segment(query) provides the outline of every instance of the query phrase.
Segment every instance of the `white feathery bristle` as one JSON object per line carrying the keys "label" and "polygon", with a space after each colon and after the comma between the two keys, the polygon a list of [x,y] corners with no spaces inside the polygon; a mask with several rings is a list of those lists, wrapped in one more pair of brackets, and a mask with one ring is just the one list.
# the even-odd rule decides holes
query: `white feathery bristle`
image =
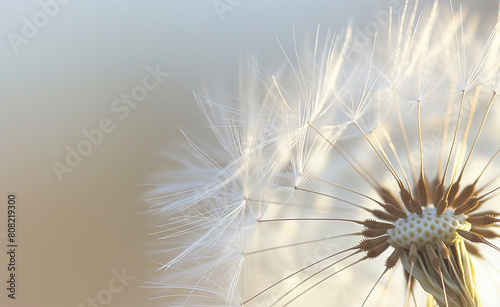
{"label": "white feathery bristle", "polygon": [[[421,10],[420,4],[406,1],[402,11],[390,12],[390,20],[362,51],[356,46],[353,28],[347,28],[342,35],[323,34],[319,29],[312,44],[290,50],[283,50],[285,65],[275,72],[268,72],[253,59],[242,57],[238,96],[195,94],[212,137],[183,128],[186,142],[169,156],[183,164],[181,169],[169,171],[165,178],[166,184],[153,192],[152,209],[166,220],[153,234],[162,242],[157,254],[160,279],[145,286],[158,289],[158,298],[170,306],[313,306],[361,304],[385,267],[379,258],[367,261],[355,250],[363,231],[352,220],[361,221],[380,211],[381,189],[396,186],[415,187],[421,174],[431,173],[448,185],[464,172],[463,185],[471,183],[479,174],[484,192],[494,190],[500,180],[490,164],[498,166],[497,158],[489,160],[499,149],[494,122],[489,117],[483,132],[474,112],[499,119],[499,107],[490,114],[488,104],[500,87],[500,36],[498,23],[488,37],[481,19],[464,8],[436,2]],[[403,274],[393,274],[388,285],[397,291],[377,291],[382,307],[404,302],[406,286]],[[473,143],[477,134],[480,141],[477,149]],[[405,254],[400,258],[408,262],[411,257]],[[486,168],[483,177],[478,168]],[[442,293],[440,288],[431,293]],[[350,288],[348,297],[343,293]]]}

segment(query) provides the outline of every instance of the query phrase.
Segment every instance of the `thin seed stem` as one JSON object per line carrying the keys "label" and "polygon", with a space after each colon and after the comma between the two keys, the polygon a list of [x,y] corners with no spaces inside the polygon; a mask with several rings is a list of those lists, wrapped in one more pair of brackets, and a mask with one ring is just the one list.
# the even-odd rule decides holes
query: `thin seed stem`
{"label": "thin seed stem", "polygon": [[374,202],[383,207],[383,205],[382,203],[367,195],[356,191],[342,186],[336,184],[327,180],[319,178],[314,178],[317,180],[330,185],[344,190],[355,194],[361,196]]}
{"label": "thin seed stem", "polygon": [[386,128],[382,126],[382,131],[391,150],[394,156],[403,176],[409,190],[410,190],[411,185],[405,172],[400,159],[396,148]]}
{"label": "thin seed stem", "polygon": [[457,136],[459,124],[460,124],[460,120],[462,112],[465,95],[466,91],[464,90],[462,93],[460,101],[459,111],[457,117],[457,122],[455,127],[454,134],[450,150],[448,156],[447,161],[444,172],[441,184],[444,185],[444,183],[447,172],[450,162],[452,154],[455,144]]}
{"label": "thin seed stem", "polygon": [[460,182],[467,166],[478,140],[483,128],[495,98],[497,93],[495,92],[494,92],[491,98],[484,116],[479,129],[476,135],[476,137],[467,157],[458,179],[457,182]]}
{"label": "thin seed stem", "polygon": [[404,126],[399,105],[397,102],[396,105],[395,103],[399,124],[400,128],[406,149],[407,157],[409,165],[412,175],[414,182],[417,182],[417,177],[414,170],[413,161],[410,155],[411,151],[410,150],[408,139]]}
{"label": "thin seed stem", "polygon": [[398,176],[394,169],[394,167],[389,165],[390,161],[385,161],[385,160],[376,148],[374,144],[372,143],[366,134],[357,122],[357,121],[352,122],[356,125],[364,137],[365,139],[370,145],[376,154],[386,167],[387,169],[392,175],[400,187],[404,186],[401,180]]}
{"label": "thin seed stem", "polygon": [[448,135],[449,128],[451,120],[451,114],[453,103],[453,98],[450,97],[448,101],[446,112],[445,120],[443,128],[443,133],[439,158],[437,178],[441,178],[444,177],[441,173],[443,170],[444,156],[445,154],[446,142]]}
{"label": "thin seed stem", "polygon": [[[331,264],[312,274],[290,289],[276,300],[270,307],[274,306],[285,297],[299,287],[308,281],[326,270],[343,261],[359,253],[359,251],[356,251]],[[285,306],[291,302],[288,302],[288,303],[283,306]],[[339,272],[341,271],[337,271],[337,273]]]}
{"label": "thin seed stem", "polygon": [[420,164],[420,177],[421,179],[425,178],[424,175],[424,163],[423,150],[422,137],[421,118],[421,100],[417,101],[417,126],[419,138],[419,144]]}
{"label": "thin seed stem", "polygon": [[[294,272],[294,273],[288,275],[281,279],[264,289],[259,292],[242,303],[242,305],[244,305],[276,286],[286,280],[294,276],[303,271],[320,263],[340,254],[346,252],[350,250],[359,249],[357,248],[359,247],[356,246],[349,248],[323,258]],[[353,254],[359,253],[360,251],[361,250],[356,250]]]}
{"label": "thin seed stem", "polygon": [[299,294],[291,300],[286,303],[283,307],[287,306],[294,301],[315,287],[332,277],[346,269],[367,259],[369,258],[366,256],[346,266],[338,271],[335,272],[327,276]]}

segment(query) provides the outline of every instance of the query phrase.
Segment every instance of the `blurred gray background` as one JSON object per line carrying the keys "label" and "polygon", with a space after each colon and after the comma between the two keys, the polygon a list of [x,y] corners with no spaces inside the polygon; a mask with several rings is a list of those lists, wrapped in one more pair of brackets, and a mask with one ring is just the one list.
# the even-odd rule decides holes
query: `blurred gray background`
{"label": "blurred gray background", "polygon": [[[176,141],[180,139],[179,127],[194,132],[202,126],[193,93],[208,88],[232,91],[237,83],[239,61],[242,54],[254,54],[265,65],[280,65],[284,58],[277,42],[277,37],[287,50],[293,50],[293,29],[298,40],[315,35],[317,26],[339,32],[350,23],[362,30],[367,20],[372,20],[374,13],[387,8],[388,1],[224,1],[58,1],[54,0],[26,1],[1,0],[0,17],[0,177],[0,258],[0,306],[91,306],[88,300],[94,298],[99,306],[162,306],[162,300],[147,300],[153,294],[139,287],[145,281],[155,279],[148,245],[155,239],[147,236],[156,220],[146,213],[149,204],[145,200],[151,187],[142,184],[161,181],[161,172],[168,172],[170,165],[163,152],[176,149]],[[7,194],[15,192],[18,200],[17,217],[18,250],[17,259],[17,300],[8,300],[5,284],[8,277],[6,246],[6,210]],[[144,100],[136,104],[127,105],[122,95],[134,95]],[[84,153],[69,166],[66,160],[72,150]],[[115,277],[124,271],[129,279],[121,283]],[[151,69],[162,71],[156,78],[148,77]],[[85,134],[93,135],[94,145]],[[100,138],[96,129],[105,130]],[[145,77],[148,86],[156,88],[145,89]]]}

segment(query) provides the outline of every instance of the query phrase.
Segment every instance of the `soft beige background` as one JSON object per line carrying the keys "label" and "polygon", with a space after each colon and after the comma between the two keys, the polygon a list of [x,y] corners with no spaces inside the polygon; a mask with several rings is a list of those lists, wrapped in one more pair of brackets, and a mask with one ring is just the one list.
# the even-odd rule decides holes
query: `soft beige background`
{"label": "soft beige background", "polygon": [[[208,86],[226,90],[235,84],[240,54],[249,52],[258,55],[263,63],[281,64],[283,57],[278,47],[276,35],[289,51],[292,46],[292,31],[294,27],[298,38],[315,33],[318,23],[325,29],[340,31],[352,18],[355,25],[362,26],[372,12],[384,7],[385,1],[284,1],[76,1],[67,1],[37,34],[15,52],[8,38],[9,33],[21,34],[24,18],[30,19],[42,10],[38,1],[0,1],[0,23],[0,272],[0,306],[89,306],[85,300],[107,289],[115,271],[124,270],[135,278],[120,292],[114,294],[109,306],[164,306],[161,300],[147,301],[154,294],[139,287],[145,281],[154,279],[149,243],[155,240],[147,235],[159,221],[144,213],[149,207],[144,200],[150,188],[142,183],[161,183],[161,172],[168,172],[169,162],[162,152],[175,149],[180,126],[192,131],[202,126],[193,123],[199,118],[192,92]],[[16,192],[18,200],[18,277],[16,301],[8,300],[5,288],[7,276],[6,233],[6,199],[9,192]],[[71,173],[64,174],[60,183],[50,165],[55,161],[64,163],[67,145],[74,149],[85,138],[81,131],[95,129],[103,118],[109,118],[115,127]],[[122,121],[109,109],[113,101],[142,83],[146,66],[158,66],[170,75]],[[213,5],[218,3],[228,3],[232,10],[225,13],[222,20]],[[49,0],[40,3],[58,3]]]}

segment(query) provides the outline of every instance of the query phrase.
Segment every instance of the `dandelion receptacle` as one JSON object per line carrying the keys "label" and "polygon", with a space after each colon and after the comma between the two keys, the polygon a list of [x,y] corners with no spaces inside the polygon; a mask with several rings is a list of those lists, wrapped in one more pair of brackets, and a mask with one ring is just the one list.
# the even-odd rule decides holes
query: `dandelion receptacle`
{"label": "dandelion receptacle", "polygon": [[184,129],[187,146],[177,148],[173,156],[182,167],[172,170],[151,200],[155,212],[166,217],[156,234],[164,245],[162,252],[169,255],[159,266],[161,277],[146,286],[159,290],[158,298],[171,306],[417,306],[463,307],[497,306],[500,271],[495,264],[500,258],[497,227],[500,214],[497,198],[500,188],[500,123],[500,108],[497,93],[500,88],[500,37],[497,12],[477,13],[472,6],[451,3],[403,1],[397,10],[389,6],[386,20],[367,46],[359,49],[355,32],[351,26],[334,35],[319,28],[311,43],[302,45],[294,36],[295,50],[283,50],[284,65],[272,72],[249,57],[242,57],[240,86],[235,95],[195,94],[212,134],[210,139]]}

